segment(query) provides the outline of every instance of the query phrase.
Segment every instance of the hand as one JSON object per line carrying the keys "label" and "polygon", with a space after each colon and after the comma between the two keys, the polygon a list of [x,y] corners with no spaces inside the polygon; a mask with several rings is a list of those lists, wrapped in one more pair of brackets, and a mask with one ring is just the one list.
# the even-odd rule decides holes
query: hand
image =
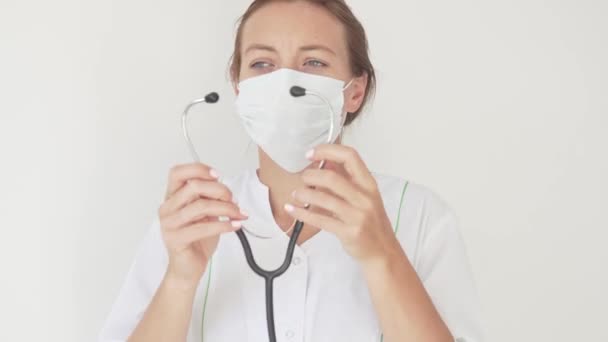
{"label": "hand", "polygon": [[[216,172],[205,165],[198,163],[177,166],[171,169],[164,203],[160,207],[158,211],[163,239],[169,254],[169,263],[167,274],[178,280],[194,285],[198,283],[204,272],[208,261],[216,249],[221,234],[238,230],[241,226],[240,221],[246,219],[246,215],[240,212],[236,204],[232,202],[232,193],[226,186],[217,181],[218,177]],[[231,221],[220,222],[218,216],[227,216]]]}
{"label": "hand", "polygon": [[322,212],[306,209],[296,204],[286,204],[285,209],[292,216],[312,226],[331,232],[337,236],[348,253],[360,262],[366,264],[382,259],[397,248],[401,248],[394,235],[391,223],[384,208],[382,199],[375,180],[357,152],[348,146],[329,144],[319,146],[306,155],[313,161],[325,160],[343,165],[346,175],[331,169],[306,169],[301,176],[306,186],[296,189],[293,194],[296,203],[308,203],[316,208],[320,208]]}

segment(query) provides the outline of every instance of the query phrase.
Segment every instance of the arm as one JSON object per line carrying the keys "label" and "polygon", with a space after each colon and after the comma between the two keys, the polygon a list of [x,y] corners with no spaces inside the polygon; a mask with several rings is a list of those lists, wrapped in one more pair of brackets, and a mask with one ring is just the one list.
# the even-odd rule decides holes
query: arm
{"label": "arm", "polygon": [[381,326],[390,342],[416,341],[454,341],[454,336],[469,341],[481,341],[480,337],[474,289],[463,246],[455,222],[454,216],[446,205],[433,196],[429,196],[427,203],[433,207],[423,212],[432,214],[421,221],[419,246],[412,252],[419,256],[414,269],[394,232],[376,182],[356,151],[350,147],[328,144],[319,146],[307,156],[313,161],[328,160],[331,169],[320,170],[308,169],[301,174],[304,185],[293,193],[298,203],[310,203],[312,209],[308,210],[297,205],[288,204],[284,207],[293,217],[334,234],[341,242],[346,251],[361,265]]}
{"label": "arm", "polygon": [[[425,213],[419,222],[425,222],[415,231],[402,230],[395,240],[408,240],[401,234],[412,234],[411,241],[418,241],[418,245],[410,244],[406,250],[400,247],[386,254],[386,258],[373,268],[363,268],[387,341],[401,341],[403,337],[393,337],[394,328],[407,328],[410,322],[403,314],[408,293],[417,293],[413,296],[421,302],[412,304],[421,310],[432,301],[432,310],[415,313],[418,318],[440,316],[456,341],[480,342],[484,340],[481,325],[479,302],[463,239],[460,233],[458,220],[452,209],[437,195],[427,189],[416,187],[411,189],[411,196],[424,196],[425,207],[414,209]],[[422,325],[425,323],[421,320],[417,324]],[[407,275],[413,279],[408,282]],[[410,252],[413,257],[410,264]]]}
{"label": "arm", "polygon": [[193,302],[196,292],[196,285],[185,283],[173,276],[168,272],[163,279],[158,289],[139,324],[128,340],[130,342],[136,342],[143,341],[147,342],[162,341],[186,341],[188,329],[191,317]]}
{"label": "arm", "polygon": [[[100,342],[136,341],[186,341],[194,300],[199,282],[207,267],[207,262],[217,247],[220,234],[235,231],[246,216],[240,213],[237,206],[233,203],[231,191],[223,184],[217,181],[217,174],[203,164],[196,163],[176,166],[171,170],[165,200],[159,209],[159,216],[137,254],[124,284],[100,335]],[[234,221],[219,221],[221,215]]]}
{"label": "arm", "polygon": [[376,263],[363,266],[363,270],[372,299],[382,327],[386,341],[454,341],[453,337],[437,311],[417,274],[400,246],[396,246],[394,250]]}

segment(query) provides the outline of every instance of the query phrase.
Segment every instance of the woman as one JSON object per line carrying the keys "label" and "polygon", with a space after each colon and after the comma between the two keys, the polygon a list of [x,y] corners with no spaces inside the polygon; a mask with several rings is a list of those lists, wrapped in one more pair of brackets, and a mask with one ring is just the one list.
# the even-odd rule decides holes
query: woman
{"label": "woman", "polygon": [[[327,132],[327,121],[317,124],[317,116],[328,111],[288,95],[291,85],[303,85],[328,98],[338,115],[338,129],[356,119],[375,88],[375,73],[368,56],[366,35],[362,27],[343,0],[256,0],[240,20],[230,72],[238,95],[237,110],[249,135],[259,146],[259,169],[220,181],[217,171],[204,164],[178,165],[170,171],[165,201],[159,208],[158,217],[139,251],[100,337],[102,341],[267,341],[263,279],[250,271],[235,232],[242,227],[264,227],[281,233],[277,239],[250,239],[257,263],[270,270],[284,259],[286,242],[295,218],[305,223],[289,270],[273,284],[276,332],[279,341],[482,341],[474,287],[454,214],[446,203],[428,188],[398,178],[370,172],[354,149],[340,145],[341,137],[334,133],[334,144],[317,144],[306,135]],[[317,170],[320,160],[327,160],[324,170]],[[309,146],[317,146],[306,153]]]}

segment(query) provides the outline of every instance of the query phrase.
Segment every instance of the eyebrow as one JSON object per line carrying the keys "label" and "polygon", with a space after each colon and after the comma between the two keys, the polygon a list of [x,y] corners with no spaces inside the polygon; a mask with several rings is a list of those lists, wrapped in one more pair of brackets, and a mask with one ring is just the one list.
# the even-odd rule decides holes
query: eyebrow
{"label": "eyebrow", "polygon": [[314,45],[309,45],[300,47],[300,51],[307,51],[322,50],[330,53],[331,54],[336,55],[335,51],[334,51],[330,48],[324,45],[318,44]]}
{"label": "eyebrow", "polygon": [[246,54],[254,50],[260,50],[267,51],[275,53],[277,52],[275,48],[271,46],[260,44],[252,44],[248,46],[244,53],[245,54]]}
{"label": "eyebrow", "polygon": [[[318,44],[311,45],[301,46],[298,50],[307,52],[309,51],[322,50],[332,54],[333,55],[338,55],[332,49],[324,45]],[[277,50],[273,47],[268,45],[260,44],[252,44],[247,47],[244,53],[244,55],[254,50],[259,50],[266,51],[274,53],[277,53]]]}

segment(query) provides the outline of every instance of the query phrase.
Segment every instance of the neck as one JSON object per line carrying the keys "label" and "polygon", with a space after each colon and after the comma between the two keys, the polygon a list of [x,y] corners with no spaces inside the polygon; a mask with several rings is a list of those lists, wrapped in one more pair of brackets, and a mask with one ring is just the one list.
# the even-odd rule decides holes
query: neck
{"label": "neck", "polygon": [[[293,203],[293,199],[291,195],[294,190],[304,185],[301,179],[301,173],[289,173],[277,164],[260,148],[258,148],[259,166],[257,173],[259,179],[269,190],[269,198],[270,204],[275,221],[284,231],[290,229],[293,223],[293,218],[282,209],[286,203]],[[343,175],[347,175],[342,165],[334,164],[330,162],[326,162],[325,169],[332,169]],[[335,142],[337,144],[341,144],[343,135],[339,135]],[[308,168],[317,168],[320,163],[316,162]]]}
{"label": "neck", "polygon": [[261,182],[269,188],[269,197],[271,209],[276,222],[281,228],[285,230],[289,229],[294,219],[282,209],[285,203],[293,202],[291,195],[294,190],[304,184],[301,179],[300,173],[289,173],[276,164],[265,152],[259,149],[259,163],[258,176]]}

